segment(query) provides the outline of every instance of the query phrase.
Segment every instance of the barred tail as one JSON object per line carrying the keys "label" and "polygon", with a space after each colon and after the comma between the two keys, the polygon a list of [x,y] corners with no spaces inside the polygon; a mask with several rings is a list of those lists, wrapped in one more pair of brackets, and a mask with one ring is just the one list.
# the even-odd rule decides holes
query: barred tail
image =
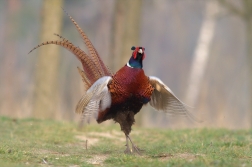
{"label": "barred tail", "polygon": [[112,74],[102,61],[96,50],[87,36],[71,16],[67,14],[71,20],[74,24],[81,36],[84,41],[84,42],[88,49],[90,55],[88,55],[82,50],[74,45],[69,41],[65,38],[57,34],[53,34],[57,36],[62,40],[48,41],[44,42],[39,45],[31,50],[29,53],[30,53],[34,50],[44,45],[52,44],[59,45],[67,49],[75,55],[81,62],[83,67],[83,71],[79,69],[78,69],[80,74],[82,77],[84,84],[87,90],[95,81],[104,76],[112,76]]}
{"label": "barred tail", "polygon": [[86,86],[87,86],[87,90],[97,79],[99,79],[101,76],[97,70],[97,69],[94,62],[93,61],[85,52],[78,47],[75,46],[70,42],[68,40],[57,34],[54,34],[58,36],[63,40],[61,41],[57,40],[53,41],[47,41],[40,44],[32,49],[29,53],[42,46],[52,44],[59,45],[67,49],[75,55],[81,62],[83,66],[83,70],[85,70],[81,72],[81,75]]}
{"label": "barred tail", "polygon": [[87,47],[90,54],[90,56],[95,64],[100,75],[103,76],[110,76],[113,74],[110,71],[105,65],[101,59],[98,53],[87,36],[84,31],[83,31],[72,17],[63,9],[65,13],[66,13],[73,23],[80,34],[84,42]]}

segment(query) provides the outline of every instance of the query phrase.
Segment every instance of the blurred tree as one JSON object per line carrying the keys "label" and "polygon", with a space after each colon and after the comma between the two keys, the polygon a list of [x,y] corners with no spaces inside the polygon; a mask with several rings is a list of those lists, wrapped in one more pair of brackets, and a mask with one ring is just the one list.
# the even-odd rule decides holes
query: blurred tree
{"label": "blurred tree", "polygon": [[[131,50],[130,50],[132,46],[139,46],[141,18],[142,8],[142,0],[117,0],[115,3],[114,16],[113,21],[111,43],[110,50],[111,56],[110,60],[112,60],[110,66],[114,72],[115,71],[116,71],[126,64],[129,59],[131,55]],[[142,125],[142,112],[139,112],[136,117],[137,121],[136,121],[138,125]]]}
{"label": "blurred tree", "polygon": [[[57,113],[58,98],[58,88],[59,82],[58,84],[59,64],[60,59],[59,56],[59,47],[53,45],[49,45],[44,47],[39,48],[38,53],[39,55],[37,61],[37,68],[35,74],[35,86],[34,107],[33,116],[39,118],[54,118]],[[61,7],[63,6],[63,0],[43,0],[42,15],[41,41],[44,42],[52,39],[53,33],[60,33],[62,25],[62,11]]]}
{"label": "blurred tree", "polygon": [[[244,22],[246,26],[246,30],[247,46],[246,45],[247,51],[247,65],[249,69],[249,74],[250,74],[252,73],[252,0],[242,0],[238,1],[222,0],[218,0],[218,2],[232,14],[241,18]],[[250,118],[251,128],[252,126],[252,77],[251,75],[249,75],[250,94]],[[241,2],[241,6],[240,4]]]}
{"label": "blurred tree", "polygon": [[17,73],[18,75],[17,68],[17,57],[16,59],[17,52],[16,35],[15,33],[17,25],[17,17],[20,11],[21,6],[20,1],[10,0],[6,2],[7,6],[6,9],[7,13],[6,14],[4,27],[3,40],[4,38],[5,47],[3,47],[4,55],[2,56],[1,54],[2,60],[2,66],[0,66],[1,70],[1,74],[2,78],[1,82],[3,86],[0,92],[1,93],[0,97],[1,101],[0,110],[2,114],[10,116],[14,116],[17,115],[17,110],[19,106],[15,105],[15,101],[17,97],[16,95],[18,91],[17,78],[18,78]]}
{"label": "blurred tree", "polygon": [[111,61],[112,59],[110,66],[111,66],[113,71],[117,71],[120,68],[127,63],[128,60],[131,53],[130,48],[135,45],[137,46],[139,45],[141,18],[142,0],[117,0],[115,3],[114,16],[113,21],[111,43],[111,48],[110,46],[111,54]]}
{"label": "blurred tree", "polygon": [[218,6],[215,1],[208,1],[206,4],[205,15],[205,19],[204,19],[200,30],[199,35],[198,41],[193,55],[193,59],[191,69],[191,71],[189,75],[188,88],[186,94],[186,103],[192,106],[196,106],[199,96],[199,92],[201,88],[203,79],[204,79],[204,75],[210,53],[210,47],[212,43],[215,30],[215,25],[216,19],[215,17],[218,11]]}

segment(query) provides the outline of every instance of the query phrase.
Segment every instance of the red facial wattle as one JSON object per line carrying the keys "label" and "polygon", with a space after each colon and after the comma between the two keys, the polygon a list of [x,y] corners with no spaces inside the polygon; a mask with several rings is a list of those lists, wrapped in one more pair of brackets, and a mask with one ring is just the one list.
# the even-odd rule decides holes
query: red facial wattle
{"label": "red facial wattle", "polygon": [[142,50],[142,55],[143,53],[142,60],[144,60],[145,56],[145,52],[144,54],[145,48],[141,47],[140,49],[140,47],[136,47],[132,55],[133,55],[134,60],[135,58],[136,60],[137,54],[141,48]]}

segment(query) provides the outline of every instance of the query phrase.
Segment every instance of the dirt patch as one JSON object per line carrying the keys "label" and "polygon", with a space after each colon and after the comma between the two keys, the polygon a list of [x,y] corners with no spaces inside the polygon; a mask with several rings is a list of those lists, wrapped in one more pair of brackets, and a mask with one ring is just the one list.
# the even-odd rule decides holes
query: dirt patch
{"label": "dirt patch", "polygon": [[104,138],[112,139],[118,141],[123,141],[121,142],[125,141],[125,138],[123,134],[116,131],[112,131],[108,132],[94,132],[86,133],[86,135],[77,135],[76,138],[80,140],[86,142],[87,140],[87,145],[94,145],[99,141],[101,137]]}
{"label": "dirt patch", "polygon": [[76,138],[82,141],[86,142],[87,140],[87,144],[90,145],[94,145],[100,140],[97,138],[93,138],[82,135],[77,135]]}
{"label": "dirt patch", "polygon": [[101,165],[102,167],[103,163],[107,157],[106,155],[94,155],[94,156],[86,161],[88,163],[94,165]]}
{"label": "dirt patch", "polygon": [[181,153],[173,154],[167,153],[169,154],[160,154],[153,157],[155,158],[159,158],[161,160],[166,160],[176,158],[184,159],[188,161],[192,161],[196,159],[196,158],[200,156],[204,156],[203,154],[199,154],[185,153]]}
{"label": "dirt patch", "polygon": [[100,137],[98,138],[102,137],[110,139],[114,139],[116,140],[123,141],[127,140],[125,138],[120,135],[122,134],[118,134],[116,131],[113,131],[109,132],[105,132],[107,133],[103,132],[90,132],[89,135],[91,136]]}
{"label": "dirt patch", "polygon": [[160,154],[152,156],[153,158],[157,158],[161,160],[167,160],[172,158],[174,156],[171,154]]}
{"label": "dirt patch", "polygon": [[177,155],[176,153],[174,157],[189,160],[187,161],[192,161],[198,157],[199,156],[201,156],[199,154],[185,153],[178,153]]}
{"label": "dirt patch", "polygon": [[37,150],[33,152],[33,153],[41,155],[50,155],[48,154],[53,155],[59,155],[63,157],[64,156],[70,156],[70,154],[64,154],[60,152],[53,151],[41,149],[39,150]]}

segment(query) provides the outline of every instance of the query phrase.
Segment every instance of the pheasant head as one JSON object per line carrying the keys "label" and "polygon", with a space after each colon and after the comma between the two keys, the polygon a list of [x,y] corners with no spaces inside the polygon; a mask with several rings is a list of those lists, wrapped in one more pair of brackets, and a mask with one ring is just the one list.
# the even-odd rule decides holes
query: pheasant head
{"label": "pheasant head", "polygon": [[145,57],[145,52],[144,54],[145,48],[143,47],[134,47],[134,46],[130,49],[133,50],[132,56],[131,57],[128,63],[127,64],[128,67],[135,68],[141,68],[143,67],[142,62]]}

